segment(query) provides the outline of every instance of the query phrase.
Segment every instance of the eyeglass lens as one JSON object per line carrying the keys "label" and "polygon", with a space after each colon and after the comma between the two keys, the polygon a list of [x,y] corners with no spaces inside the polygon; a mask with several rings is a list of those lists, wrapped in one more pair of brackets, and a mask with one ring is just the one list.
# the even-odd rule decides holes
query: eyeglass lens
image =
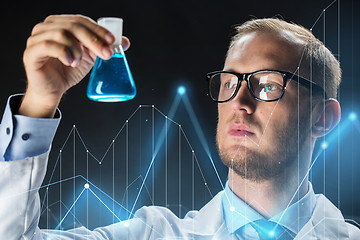
{"label": "eyeglass lens", "polygon": [[[280,98],[283,90],[284,84],[284,79],[282,74],[277,72],[263,71],[248,75],[249,81],[249,90],[251,91],[252,95],[259,99],[267,101],[276,99]],[[226,101],[230,99],[235,93],[238,84],[241,84],[241,80],[235,74],[229,73],[218,73],[213,75],[210,79],[210,94],[213,99],[217,101]]]}

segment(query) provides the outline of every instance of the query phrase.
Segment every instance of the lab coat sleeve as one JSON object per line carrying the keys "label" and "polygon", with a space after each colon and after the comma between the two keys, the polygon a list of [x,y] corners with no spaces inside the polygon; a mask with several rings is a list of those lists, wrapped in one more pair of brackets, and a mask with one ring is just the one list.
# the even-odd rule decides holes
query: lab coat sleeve
{"label": "lab coat sleeve", "polygon": [[360,239],[360,229],[357,227],[349,223],[347,223],[348,227],[349,235],[349,239],[352,240],[356,240]]}
{"label": "lab coat sleeve", "polygon": [[38,156],[16,161],[0,161],[0,239],[42,239],[33,236],[40,236],[40,231],[38,228],[38,224],[40,213],[40,203],[38,191],[46,172],[48,153],[47,152]]}
{"label": "lab coat sleeve", "polygon": [[144,207],[135,213],[135,217],[128,220],[123,221],[106,226],[97,228],[93,230],[90,230],[84,227],[73,229],[67,231],[53,230],[41,230],[40,234],[42,238],[38,239],[65,240],[86,240],[90,239],[95,240],[150,240],[169,239],[167,238],[163,238],[162,234],[158,233],[154,228],[154,213],[157,211],[151,211],[154,209],[146,207]]}

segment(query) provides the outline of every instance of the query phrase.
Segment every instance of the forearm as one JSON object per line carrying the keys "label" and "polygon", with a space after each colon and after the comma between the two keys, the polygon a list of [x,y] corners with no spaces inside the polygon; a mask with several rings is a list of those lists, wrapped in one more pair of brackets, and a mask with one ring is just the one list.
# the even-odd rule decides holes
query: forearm
{"label": "forearm", "polygon": [[40,96],[30,90],[28,90],[25,94],[23,98],[20,106],[18,112],[19,115],[21,115],[34,118],[53,118],[56,112],[56,110],[61,98],[61,94],[60,96]]}

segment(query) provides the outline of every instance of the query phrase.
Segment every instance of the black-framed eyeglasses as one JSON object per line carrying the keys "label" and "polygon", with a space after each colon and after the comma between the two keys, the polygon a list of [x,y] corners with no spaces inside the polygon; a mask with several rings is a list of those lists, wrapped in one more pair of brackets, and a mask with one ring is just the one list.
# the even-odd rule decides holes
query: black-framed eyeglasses
{"label": "black-framed eyeglasses", "polygon": [[274,70],[261,70],[250,73],[243,73],[243,74],[230,71],[216,71],[208,73],[206,76],[209,88],[209,95],[212,100],[219,103],[230,101],[236,96],[240,88],[242,81],[246,81],[249,90],[252,96],[257,100],[267,102],[278,101],[283,97],[286,87],[288,81],[291,80],[295,81],[309,88],[312,87],[313,92],[321,92],[326,99],[326,93],[324,89],[315,83],[309,80],[290,72]]}

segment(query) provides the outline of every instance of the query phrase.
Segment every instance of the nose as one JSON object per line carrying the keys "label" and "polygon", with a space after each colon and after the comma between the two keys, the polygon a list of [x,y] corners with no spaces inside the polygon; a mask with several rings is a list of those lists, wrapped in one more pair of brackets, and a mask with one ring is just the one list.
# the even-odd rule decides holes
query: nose
{"label": "nose", "polygon": [[243,111],[248,114],[253,114],[255,110],[256,106],[256,101],[257,101],[251,94],[246,81],[242,81],[239,90],[236,95],[230,102],[234,111]]}

